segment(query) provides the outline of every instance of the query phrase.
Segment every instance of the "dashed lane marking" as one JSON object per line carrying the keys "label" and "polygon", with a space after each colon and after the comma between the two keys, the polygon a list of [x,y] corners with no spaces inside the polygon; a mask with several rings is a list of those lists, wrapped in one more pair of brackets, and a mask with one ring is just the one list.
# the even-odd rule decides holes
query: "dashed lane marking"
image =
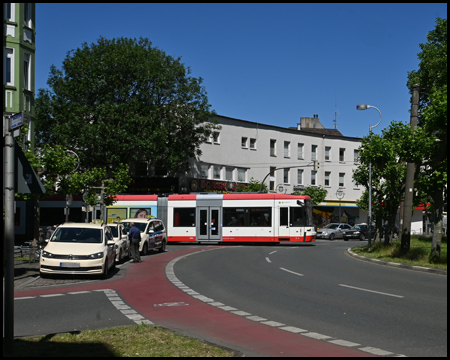
{"label": "dashed lane marking", "polygon": [[[396,356],[400,357],[405,355],[399,354],[395,354],[391,352],[376,348],[367,346],[363,347],[360,344],[345,340],[333,338],[333,337],[292,326],[287,325],[261,317],[257,315],[253,315],[222,303],[208,297],[202,295],[191,289],[179,280],[175,275],[174,270],[174,266],[176,262],[187,257],[199,253],[191,253],[174,259],[167,264],[165,270],[166,276],[173,285],[195,298],[208,304],[229,312],[235,315],[244,317],[250,320],[296,334],[335,344],[335,345],[347,347],[354,347],[361,351],[380,356]],[[303,276],[303,274],[296,273],[281,267],[280,269],[294,274],[299,276]],[[204,251],[209,251],[221,249],[221,248],[207,249]],[[387,295],[399,297],[401,296],[390,294],[384,294]],[[266,257],[266,261],[270,263],[270,259]]]}

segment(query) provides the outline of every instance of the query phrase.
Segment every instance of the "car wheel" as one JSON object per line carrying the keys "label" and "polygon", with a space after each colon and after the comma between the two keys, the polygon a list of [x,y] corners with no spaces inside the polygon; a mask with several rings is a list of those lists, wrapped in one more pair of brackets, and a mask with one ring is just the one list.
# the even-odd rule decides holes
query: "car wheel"
{"label": "car wheel", "polygon": [[360,241],[365,241],[365,235],[364,234],[360,234]]}
{"label": "car wheel", "polygon": [[344,241],[348,241],[348,238],[344,238]]}
{"label": "car wheel", "polygon": [[329,238],[332,242],[334,240],[335,236],[336,235],[332,233],[333,234],[330,234]]}
{"label": "car wheel", "polygon": [[107,279],[108,275],[108,259],[106,259],[104,265],[104,269],[102,275],[101,274],[102,279]]}
{"label": "car wheel", "polygon": [[148,244],[146,241],[143,246],[142,253],[142,255],[147,255],[148,253]]}
{"label": "car wheel", "polygon": [[163,240],[159,249],[159,251],[160,253],[165,252],[166,246],[166,242],[163,238]]}

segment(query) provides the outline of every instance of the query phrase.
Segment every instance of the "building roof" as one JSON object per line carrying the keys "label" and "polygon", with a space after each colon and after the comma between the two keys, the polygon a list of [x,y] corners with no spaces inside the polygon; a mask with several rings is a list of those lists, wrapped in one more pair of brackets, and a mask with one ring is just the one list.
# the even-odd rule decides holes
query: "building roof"
{"label": "building roof", "polygon": [[[336,129],[316,128],[300,128],[302,129],[297,131],[302,132],[306,132],[324,135],[344,136],[340,131]],[[289,129],[297,130],[297,128],[293,127],[289,127]]]}

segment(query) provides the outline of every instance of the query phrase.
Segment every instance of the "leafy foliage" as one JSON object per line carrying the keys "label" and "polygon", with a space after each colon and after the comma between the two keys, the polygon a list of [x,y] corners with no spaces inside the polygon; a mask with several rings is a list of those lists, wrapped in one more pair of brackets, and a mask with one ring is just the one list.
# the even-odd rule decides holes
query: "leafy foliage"
{"label": "leafy foliage", "polygon": [[305,190],[299,191],[295,191],[294,194],[297,195],[305,195],[310,196],[312,204],[317,205],[324,201],[327,195],[327,190],[321,186],[310,186],[303,189]]}
{"label": "leafy foliage", "polygon": [[147,161],[152,169],[163,166],[171,175],[187,170],[189,157],[200,155],[199,145],[215,126],[210,122],[212,116],[201,78],[190,77],[190,69],[183,65],[180,58],[175,58],[154,47],[148,39],[133,39],[121,38],[110,40],[100,37],[97,43],[89,45],[85,42],[82,47],[68,52],[61,70],[52,65],[48,82],[51,90],[40,89],[36,102],[36,112],[37,142],[61,146],[79,153],[82,168],[106,168],[108,175],[121,164],[128,164],[132,169],[137,161]]}
{"label": "leafy foliage", "polygon": [[417,174],[415,185],[423,195],[424,200],[431,203],[431,213],[432,221],[435,225],[435,230],[433,234],[432,252],[431,257],[439,257],[442,232],[442,224],[443,206],[447,201],[447,194],[446,190],[447,182],[447,53],[447,19],[436,18],[436,28],[427,34],[427,43],[419,45],[422,51],[417,55],[420,62],[418,70],[409,72],[407,85],[410,89],[414,84],[419,84],[420,88],[419,113],[418,123],[423,132],[430,140],[425,149],[420,169]]}
{"label": "leafy foliage", "polygon": [[[360,148],[360,164],[354,171],[353,176],[356,182],[369,188],[369,167],[371,163],[372,183],[372,210],[375,215],[377,229],[381,230],[383,222],[387,221],[389,229],[393,227],[399,204],[403,198],[405,188],[406,162],[416,162],[421,161],[423,150],[429,143],[429,139],[419,130],[414,130],[409,125],[396,121],[392,121],[388,128],[383,130],[381,136],[370,133],[369,136],[363,138]],[[365,192],[357,203],[362,209],[368,209],[368,192]],[[416,206],[420,198],[415,197]]]}
{"label": "leafy foliage", "polygon": [[262,192],[267,193],[268,191],[267,185],[263,183],[261,188],[261,182],[251,177],[249,185],[238,184],[237,189],[236,187],[236,192]]}

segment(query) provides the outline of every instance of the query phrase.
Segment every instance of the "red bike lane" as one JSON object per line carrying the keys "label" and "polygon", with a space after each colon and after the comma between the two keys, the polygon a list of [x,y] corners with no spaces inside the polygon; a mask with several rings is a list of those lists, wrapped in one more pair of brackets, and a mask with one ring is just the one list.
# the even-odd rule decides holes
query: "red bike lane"
{"label": "red bike lane", "polygon": [[44,295],[58,293],[87,290],[113,289],[119,293],[124,302],[156,325],[173,330],[184,335],[204,340],[239,351],[247,356],[296,356],[357,357],[373,355],[357,349],[333,344],[329,342],[311,338],[257,322],[208,304],[189,295],[172,284],[166,277],[165,268],[170,261],[181,256],[205,250],[201,248],[190,248],[185,250],[175,251],[148,257],[141,263],[134,264],[127,269],[125,276],[121,279],[67,287],[39,289],[15,292],[15,297]]}

